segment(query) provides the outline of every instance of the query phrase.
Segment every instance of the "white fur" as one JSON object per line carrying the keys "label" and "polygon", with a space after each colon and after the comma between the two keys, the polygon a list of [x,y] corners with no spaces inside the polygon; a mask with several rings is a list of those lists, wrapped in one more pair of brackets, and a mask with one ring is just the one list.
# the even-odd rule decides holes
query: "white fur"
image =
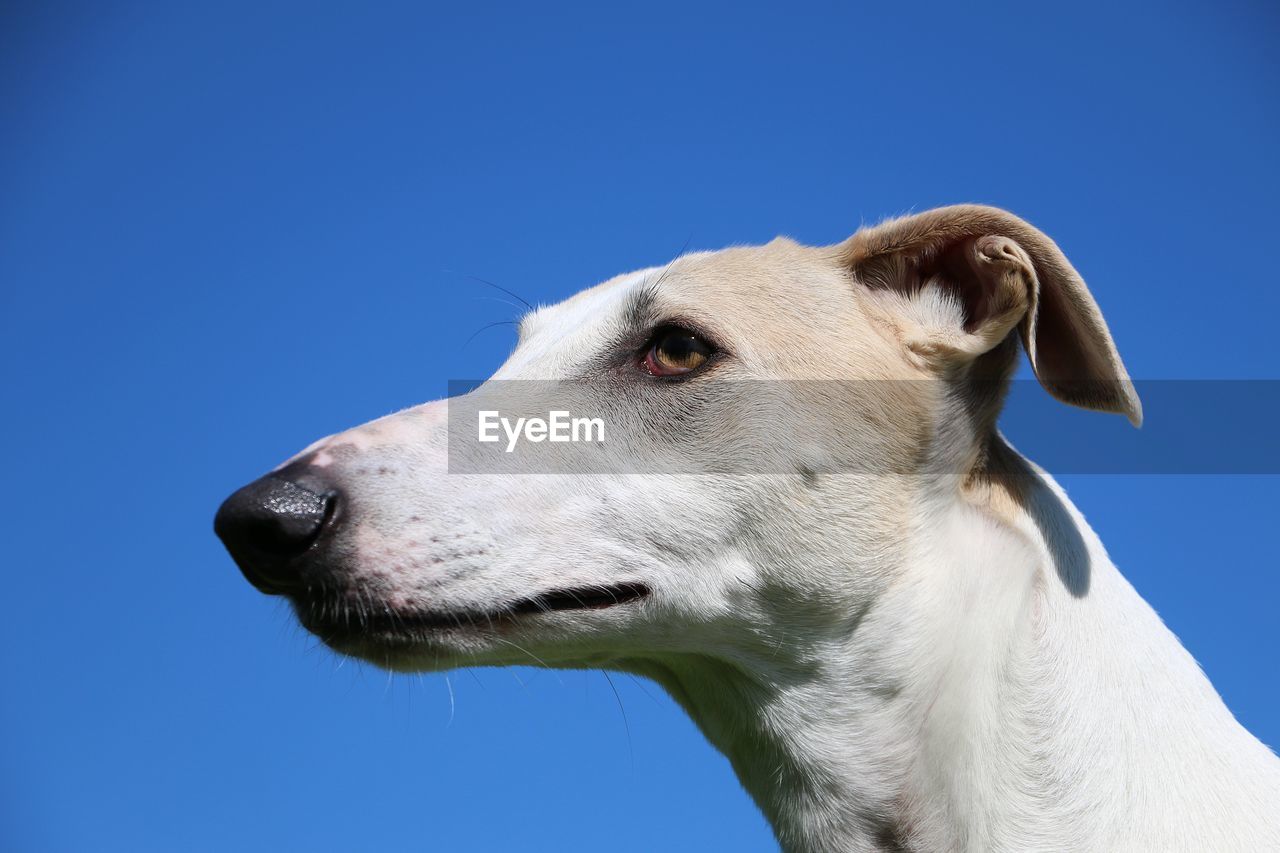
{"label": "white fur", "polygon": [[[647,674],[668,689],[731,762],[788,850],[1057,851],[1280,851],[1280,761],[1236,722],[1186,651],[1115,568],[1097,538],[1054,481],[1042,471],[1033,497],[1059,525],[1049,535],[1027,515],[1003,518],[966,498],[961,478],[823,472],[814,484],[781,472],[753,476],[486,476],[446,474],[445,401],[414,409],[324,441],[314,462],[352,477],[359,501],[349,571],[383,607],[440,611],[484,609],[552,588],[642,580],[654,590],[650,599],[617,608],[532,615],[505,627],[444,629],[411,650],[349,649],[395,669],[433,669],[474,664],[591,665]],[[790,244],[770,244],[625,276],[533,316],[500,379],[555,378],[590,356],[615,329],[625,294],[663,274],[660,294],[674,310],[713,315],[740,357],[728,378],[759,379],[803,376],[910,376],[910,366],[835,269]],[[931,288],[893,309],[917,325],[958,325],[961,317],[948,295]],[[872,431],[842,411],[854,452],[865,452]],[[385,479],[359,479],[353,471],[363,461],[393,470]],[[941,403],[932,416],[944,424],[955,416]],[[839,458],[804,458],[803,464],[840,463]]]}

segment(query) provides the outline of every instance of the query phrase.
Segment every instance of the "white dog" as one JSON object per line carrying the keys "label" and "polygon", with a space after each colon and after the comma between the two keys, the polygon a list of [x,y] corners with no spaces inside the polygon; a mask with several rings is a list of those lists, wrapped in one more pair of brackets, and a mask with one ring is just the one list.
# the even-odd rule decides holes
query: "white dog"
{"label": "white dog", "polygon": [[[454,421],[475,395],[420,406],[323,440],[224,503],[215,526],[247,577],[263,591],[290,596],[303,623],[336,649],[400,671],[525,663],[620,670],[649,676],[668,690],[728,758],[788,850],[1055,851],[1280,851],[1280,761],[1237,723],[1187,652],[1113,566],[1100,542],[1054,481],[1011,449],[994,427],[1021,342],[1042,385],[1060,401],[1141,420],[1141,406],[1094,300],[1056,244],[1024,221],[991,207],[957,206],[886,222],[827,248],[789,242],[683,256],[666,267],[620,276],[523,318],[519,346],[483,392],[508,380],[573,381],[574,406],[590,408],[609,432],[595,448],[537,445],[556,472],[495,474],[483,466],[513,442],[481,445]],[[811,398],[790,408],[759,402],[782,387]],[[607,470],[573,473],[575,459],[608,460]]]}

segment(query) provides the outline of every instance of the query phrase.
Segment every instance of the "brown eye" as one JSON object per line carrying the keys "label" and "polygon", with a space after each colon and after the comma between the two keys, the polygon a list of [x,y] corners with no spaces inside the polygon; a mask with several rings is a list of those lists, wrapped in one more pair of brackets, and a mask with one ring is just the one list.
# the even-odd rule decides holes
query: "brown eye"
{"label": "brown eye", "polygon": [[713,353],[712,347],[692,332],[679,328],[672,327],[659,330],[655,335],[644,357],[643,365],[648,372],[656,376],[674,376],[688,373],[704,365]]}

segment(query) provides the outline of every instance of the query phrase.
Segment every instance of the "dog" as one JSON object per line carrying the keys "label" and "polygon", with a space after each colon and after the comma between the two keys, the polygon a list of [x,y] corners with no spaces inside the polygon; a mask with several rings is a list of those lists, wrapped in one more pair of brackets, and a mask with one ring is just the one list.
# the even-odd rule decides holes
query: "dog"
{"label": "dog", "polygon": [[[829,247],[807,247],[790,240],[681,256],[668,265],[619,276],[524,317],[515,351],[485,386],[326,438],[226,500],[214,526],[247,579],[262,592],[289,597],[302,624],[336,650],[402,672],[512,663],[613,669],[647,676],[662,685],[727,757],[787,851],[1280,851],[1280,760],[1235,720],[1189,654],[1117,570],[1094,533],[1052,478],[1015,451],[995,427],[1021,349],[1044,391],[1065,403],[1142,422],[1142,406],[1094,298],[1054,241],[1022,219],[996,208],[962,204],[886,221]],[[600,470],[485,468],[523,437],[564,464],[564,452],[526,419],[488,446],[455,416],[488,387],[546,387],[574,383],[574,403],[603,414],[604,446],[620,448]],[[807,388],[802,406],[764,406],[756,392]]]}

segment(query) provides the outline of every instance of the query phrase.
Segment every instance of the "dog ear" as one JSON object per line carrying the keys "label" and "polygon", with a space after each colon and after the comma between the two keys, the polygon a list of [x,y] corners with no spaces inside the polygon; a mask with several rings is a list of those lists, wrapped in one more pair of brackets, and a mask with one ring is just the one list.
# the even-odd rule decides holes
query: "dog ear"
{"label": "dog ear", "polygon": [[[939,312],[915,306],[933,316],[917,322],[905,343],[920,356],[941,361],[968,361],[989,352],[1006,340],[1016,324],[1038,381],[1057,399],[1084,408],[1124,414],[1136,426],[1142,423],[1142,406],[1099,309],[1079,275],[1052,240],[1022,219],[999,209],[976,205],[957,205],[892,220],[856,233],[839,247],[841,259],[864,286],[914,300],[932,301]],[[948,307],[962,311],[962,320],[952,311],[950,324],[935,322]]]}

